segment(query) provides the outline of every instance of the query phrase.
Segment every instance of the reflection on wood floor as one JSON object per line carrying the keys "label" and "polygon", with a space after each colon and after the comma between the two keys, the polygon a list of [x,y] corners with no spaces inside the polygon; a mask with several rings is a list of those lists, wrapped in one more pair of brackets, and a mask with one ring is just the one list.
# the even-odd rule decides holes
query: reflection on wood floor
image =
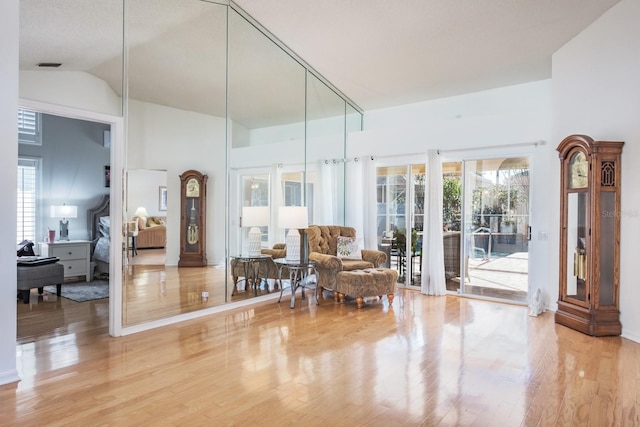
{"label": "reflection on wood floor", "polygon": [[[123,312],[125,325],[132,325],[173,316],[206,308],[219,306],[228,301],[238,301],[280,291],[273,288],[274,284],[272,280],[255,288],[245,289],[244,279],[239,282],[239,291],[232,295],[233,283],[230,276],[225,282],[226,274],[225,269],[213,266],[181,268],[161,265],[129,265],[123,287],[124,308]],[[203,292],[209,295],[203,298]]]}
{"label": "reflection on wood floor", "polygon": [[[552,312],[530,318],[525,307],[448,296],[431,298],[409,290],[399,290],[392,306],[373,298],[360,311],[352,300],[338,305],[332,299],[299,301],[292,311],[287,303],[268,302],[115,339],[106,335],[106,306],[89,304],[85,310],[94,310],[94,323],[69,324],[65,334],[18,345],[18,367],[22,382],[0,387],[0,425],[276,425],[542,425],[640,425],[640,345],[619,337],[593,338],[554,323]],[[56,300],[39,324],[44,328],[46,316],[67,317],[68,304]],[[19,315],[29,316],[29,304]]]}
{"label": "reflection on wood floor", "polygon": [[162,248],[145,248],[143,249],[138,249],[137,254],[133,255],[129,254],[128,261],[128,265],[164,265],[166,262],[166,249]]}
{"label": "reflection on wood floor", "polygon": [[[200,268],[182,268],[140,264],[128,266],[123,285],[123,325],[133,325],[174,316],[180,314],[221,305],[228,301],[239,301],[280,291],[276,289],[274,281],[262,282],[259,286],[246,289],[243,279],[238,284],[238,290],[232,297],[231,292],[233,286],[231,278],[225,283],[225,268],[208,267]],[[33,342],[40,339],[108,325],[108,299],[79,303],[45,292],[40,296],[34,288],[31,292],[31,304],[18,304],[18,328],[17,335],[19,343]],[[202,292],[208,292],[208,297],[203,297]],[[102,320],[97,313],[106,318]]]}

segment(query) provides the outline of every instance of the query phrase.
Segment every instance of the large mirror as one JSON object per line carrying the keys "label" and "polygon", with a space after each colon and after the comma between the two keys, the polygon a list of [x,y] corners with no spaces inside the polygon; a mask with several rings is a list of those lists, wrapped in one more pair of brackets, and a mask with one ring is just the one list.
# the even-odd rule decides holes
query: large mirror
{"label": "large mirror", "polygon": [[312,214],[311,223],[318,224],[344,224],[344,190],[345,158],[345,110],[346,102],[317,77],[309,73],[307,81],[307,157],[306,162],[308,166],[307,183],[307,206]]}
{"label": "large mirror", "polygon": [[[278,208],[286,203],[298,205],[305,204],[299,191],[297,198],[291,198],[290,184],[302,186],[305,168],[305,68],[259,30],[251,20],[239,11],[231,10],[229,17],[229,90],[230,156],[229,235],[230,276],[233,281],[233,288],[230,294],[230,302],[272,292],[276,284],[275,267],[270,260],[264,260],[258,265],[246,257],[257,255],[259,251],[249,249],[250,233],[257,231],[254,227],[260,227],[261,250],[283,241],[284,232],[278,228],[277,216]],[[258,277],[245,277],[256,267],[260,269]],[[260,219],[251,213],[263,208]]]}
{"label": "large mirror", "polygon": [[[122,326],[130,326],[271,293],[273,280],[261,281],[258,293],[255,280],[237,275],[230,264],[249,249],[250,231],[261,249],[268,249],[284,241],[286,230],[278,226],[277,212],[280,206],[308,206],[308,223],[344,224],[345,141],[349,132],[361,130],[362,116],[330,83],[319,78],[306,64],[233,3],[192,0],[126,0],[120,3],[103,0],[84,6],[65,0],[54,0],[45,5],[34,0],[22,0],[21,5],[21,97],[125,118],[125,150],[123,186],[111,192],[122,196],[123,243]],[[208,175],[206,233],[208,267],[177,268],[180,252],[180,174],[192,168]],[[141,231],[152,228],[157,238],[150,249],[163,249],[162,257],[144,260],[153,251],[139,245]],[[64,61],[63,70],[38,69],[36,62],[50,62],[59,58]],[[250,220],[250,208],[262,215]]]}
{"label": "large mirror", "polygon": [[[195,0],[180,1],[168,0],[129,0],[126,18],[126,32],[128,41],[127,154],[127,167],[130,171],[127,190],[129,197],[126,213],[127,222],[139,222],[138,233],[154,233],[154,238],[160,238],[157,230],[165,229],[165,262],[161,265],[140,260],[155,255],[149,249],[138,247],[134,259],[129,251],[123,293],[123,324],[127,326],[225,303],[223,270],[211,268],[178,269],[180,245],[180,175],[185,171],[193,169],[208,175],[207,248],[209,263],[224,265],[224,211],[216,206],[223,206],[226,163],[224,153],[226,133],[226,37],[227,6]],[[135,178],[138,170],[163,170],[166,175],[166,195],[157,188],[151,190],[150,204],[160,205],[162,197],[166,196],[166,209],[157,221],[152,221],[153,214],[145,217],[136,212],[141,206],[132,198],[141,191]],[[208,285],[197,294],[193,292],[203,281]],[[202,290],[210,294],[202,299]]]}

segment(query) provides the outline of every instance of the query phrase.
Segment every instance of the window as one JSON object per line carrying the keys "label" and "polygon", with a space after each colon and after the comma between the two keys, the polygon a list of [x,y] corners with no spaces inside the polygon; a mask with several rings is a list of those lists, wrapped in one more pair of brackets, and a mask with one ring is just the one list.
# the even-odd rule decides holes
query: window
{"label": "window", "polygon": [[36,241],[36,236],[37,192],[37,186],[39,171],[39,160],[31,158],[18,158],[17,201],[17,239],[16,243],[26,240]]}
{"label": "window", "polygon": [[30,110],[18,109],[18,137],[19,143],[35,145],[42,145],[41,136],[41,114]]}

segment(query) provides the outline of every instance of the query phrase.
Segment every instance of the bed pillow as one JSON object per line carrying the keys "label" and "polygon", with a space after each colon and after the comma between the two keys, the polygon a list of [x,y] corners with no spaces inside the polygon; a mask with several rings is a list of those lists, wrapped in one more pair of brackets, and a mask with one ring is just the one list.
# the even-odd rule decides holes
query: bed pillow
{"label": "bed pillow", "polygon": [[99,218],[99,237],[104,237],[109,238],[110,236],[110,217],[108,216],[104,216]]}
{"label": "bed pillow", "polygon": [[338,258],[345,259],[358,260],[362,260],[362,257],[359,239],[350,237],[339,236],[337,239],[337,254]]}
{"label": "bed pillow", "polygon": [[93,260],[101,261],[109,264],[109,239],[101,237],[96,244],[93,256]]}

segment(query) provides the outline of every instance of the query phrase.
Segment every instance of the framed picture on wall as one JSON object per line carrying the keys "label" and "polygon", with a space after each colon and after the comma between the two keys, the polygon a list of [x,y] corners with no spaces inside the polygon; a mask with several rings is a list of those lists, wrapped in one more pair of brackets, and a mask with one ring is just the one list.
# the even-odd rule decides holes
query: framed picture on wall
{"label": "framed picture on wall", "polygon": [[159,186],[159,210],[162,211],[166,211],[167,209],[167,187],[163,186]]}

